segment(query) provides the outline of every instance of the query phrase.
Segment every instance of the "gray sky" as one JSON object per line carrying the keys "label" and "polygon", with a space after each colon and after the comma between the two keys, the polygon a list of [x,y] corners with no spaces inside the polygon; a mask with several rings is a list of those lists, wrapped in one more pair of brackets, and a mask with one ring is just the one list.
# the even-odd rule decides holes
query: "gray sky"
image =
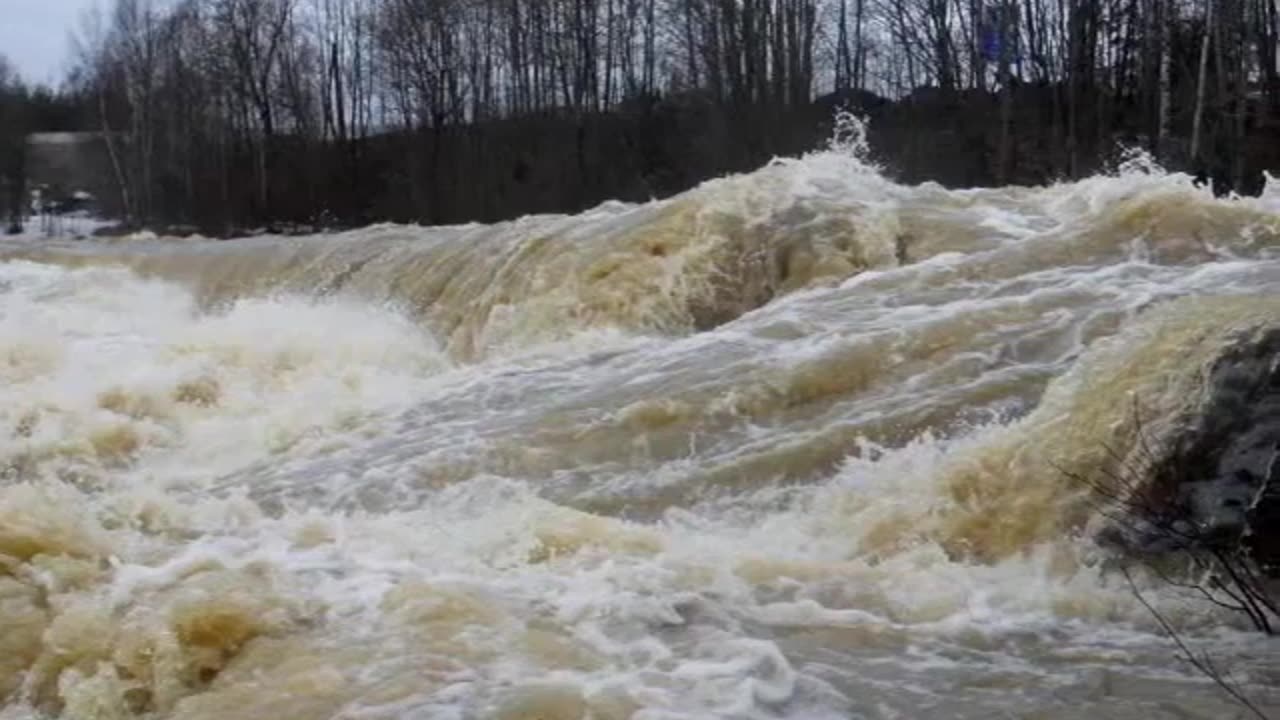
{"label": "gray sky", "polygon": [[60,82],[68,65],[70,48],[69,37],[72,32],[80,29],[80,19],[85,9],[96,5],[95,0],[0,0],[0,55],[6,56],[26,80],[54,84]]}

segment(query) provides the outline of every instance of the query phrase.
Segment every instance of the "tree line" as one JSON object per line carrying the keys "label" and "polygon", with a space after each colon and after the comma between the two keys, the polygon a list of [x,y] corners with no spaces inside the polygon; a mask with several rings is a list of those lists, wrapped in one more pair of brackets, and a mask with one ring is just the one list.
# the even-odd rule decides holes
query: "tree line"
{"label": "tree line", "polygon": [[[105,12],[85,21],[73,70],[57,98],[76,113],[78,128],[101,132],[118,214],[135,224],[187,224],[222,232],[281,222],[356,223],[384,219],[433,223],[496,219],[530,212],[571,211],[609,198],[644,199],[676,192],[708,176],[755,167],[772,155],[812,149],[829,130],[831,111],[840,104],[872,117],[872,148],[904,179],[935,179],[958,184],[1037,182],[1095,173],[1121,145],[1147,147],[1164,165],[1200,173],[1223,189],[1256,190],[1263,168],[1278,166],[1277,0],[167,0],[114,0]],[[26,90],[4,96],[3,108],[30,102]]]}

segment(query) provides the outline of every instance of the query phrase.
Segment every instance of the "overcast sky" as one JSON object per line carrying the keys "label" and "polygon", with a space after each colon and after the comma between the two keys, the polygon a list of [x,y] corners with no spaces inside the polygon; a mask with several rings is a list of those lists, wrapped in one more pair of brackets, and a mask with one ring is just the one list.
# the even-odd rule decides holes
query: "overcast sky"
{"label": "overcast sky", "polygon": [[96,5],[95,0],[0,0],[0,55],[5,55],[27,81],[55,84],[61,81],[68,64],[70,48],[69,38],[71,33],[80,29],[80,19],[85,9]]}

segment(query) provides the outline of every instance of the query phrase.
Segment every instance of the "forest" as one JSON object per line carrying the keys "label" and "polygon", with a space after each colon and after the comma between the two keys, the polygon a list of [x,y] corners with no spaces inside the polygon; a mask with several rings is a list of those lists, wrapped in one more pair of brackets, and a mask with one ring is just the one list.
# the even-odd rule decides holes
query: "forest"
{"label": "forest", "polygon": [[190,226],[215,235],[297,224],[339,226],[382,220],[428,223],[491,221],[528,213],[575,211],[608,199],[641,200],[669,195],[715,175],[755,168],[772,157],[819,147],[841,106],[869,118],[873,153],[895,178],[958,185],[1053,182],[1105,170],[1124,148],[1144,148],[1168,169],[1190,171],[1225,191],[1255,192],[1266,169],[1280,168],[1280,91],[1275,0],[256,0],[115,0],[75,30],[77,48],[67,78],[57,90],[27,87],[14,73],[0,70],[0,163],[11,208],[24,196],[23,135],[57,129],[98,132],[116,192],[103,203],[131,226]]}

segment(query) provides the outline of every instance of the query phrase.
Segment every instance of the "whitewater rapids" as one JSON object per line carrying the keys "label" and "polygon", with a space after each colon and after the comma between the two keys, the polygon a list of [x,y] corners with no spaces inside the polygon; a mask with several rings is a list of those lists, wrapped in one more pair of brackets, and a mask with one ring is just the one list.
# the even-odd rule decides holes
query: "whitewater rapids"
{"label": "whitewater rapids", "polygon": [[[1227,338],[1280,320],[1280,199],[1218,199],[1186,178],[1134,163],[1112,174],[1048,187],[958,191],[893,183],[849,154],[830,150],[714,181],[669,200],[443,229],[383,225],[334,235],[220,241],[163,239],[0,244],[0,718],[667,720],[721,718],[1227,718],[1238,709],[1183,663],[1093,541],[1090,503],[1062,472],[1108,462],[1102,447],[1133,443],[1135,404],[1157,422],[1193,392],[1197,370]],[[1186,594],[1140,577],[1146,595],[1261,706],[1280,713],[1280,660],[1275,646]]]}

